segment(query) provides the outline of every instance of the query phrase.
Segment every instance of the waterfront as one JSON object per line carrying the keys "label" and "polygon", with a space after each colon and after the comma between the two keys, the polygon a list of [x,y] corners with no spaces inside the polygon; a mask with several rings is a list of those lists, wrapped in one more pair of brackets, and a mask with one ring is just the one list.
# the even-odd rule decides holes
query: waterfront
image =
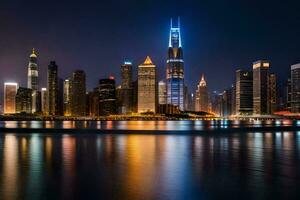
{"label": "waterfront", "polygon": [[[222,198],[241,199],[299,199],[300,169],[300,132],[295,131],[287,132],[234,132],[226,134],[218,134],[222,131],[211,134],[189,134],[188,130],[182,131],[187,134],[176,134],[176,130],[168,134],[156,135],[154,129],[152,134],[144,135],[142,130],[137,134],[76,134],[18,133],[0,133],[0,199],[100,199],[218,199]],[[147,127],[147,122],[137,122],[143,127]],[[173,129],[180,129],[178,122]],[[125,121],[118,124],[124,126]]]}

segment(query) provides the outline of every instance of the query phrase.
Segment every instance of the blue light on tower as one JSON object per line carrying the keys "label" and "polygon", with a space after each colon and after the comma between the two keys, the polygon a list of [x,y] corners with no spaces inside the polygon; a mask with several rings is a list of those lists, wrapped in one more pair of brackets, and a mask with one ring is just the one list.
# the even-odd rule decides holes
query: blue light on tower
{"label": "blue light on tower", "polygon": [[180,28],[180,20],[178,17],[177,26],[173,26],[173,21],[171,18],[170,29],[169,40],[168,57],[166,62],[167,64],[166,76],[167,84],[167,103],[173,105],[178,106],[180,110],[184,110],[184,64],[182,46]]}

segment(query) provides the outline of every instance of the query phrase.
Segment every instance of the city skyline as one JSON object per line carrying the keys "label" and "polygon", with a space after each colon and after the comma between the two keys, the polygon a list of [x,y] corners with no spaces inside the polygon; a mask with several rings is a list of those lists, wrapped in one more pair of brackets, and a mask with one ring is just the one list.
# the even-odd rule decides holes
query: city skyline
{"label": "city skyline", "polygon": [[[33,14],[24,15],[24,20],[16,21],[16,17],[23,14],[25,9],[28,5],[21,4],[22,9],[17,5],[13,6],[8,3],[1,2],[1,9],[7,9],[11,12],[0,12],[7,21],[0,20],[0,24],[4,25],[5,29],[0,36],[6,40],[0,42],[3,48],[0,57],[0,68],[6,76],[0,75],[0,80],[17,82],[25,86],[26,78],[19,75],[26,71],[25,67],[28,63],[27,54],[33,47],[37,49],[39,58],[39,73],[44,78],[49,60],[56,60],[60,67],[60,72],[64,78],[75,69],[84,69],[87,74],[87,86],[90,91],[100,78],[104,78],[111,74],[115,75],[117,83],[121,82],[118,73],[119,65],[125,60],[131,60],[135,67],[144,60],[145,55],[150,55],[153,61],[157,64],[159,80],[164,79],[167,41],[169,30],[169,21],[171,17],[181,16],[183,44],[185,56],[185,74],[188,78],[187,83],[190,89],[194,91],[201,73],[205,73],[209,86],[209,90],[223,90],[219,85],[230,85],[234,80],[234,73],[227,73],[239,69],[251,69],[251,65],[254,60],[265,59],[270,60],[274,72],[279,75],[279,80],[285,80],[289,73],[289,66],[299,62],[297,55],[297,48],[300,44],[296,37],[300,30],[296,26],[299,19],[293,11],[299,7],[298,3],[283,5],[277,3],[269,4],[264,2],[259,4],[255,3],[249,5],[241,3],[235,5],[232,1],[227,3],[221,2],[215,6],[209,3],[190,2],[183,6],[175,3],[173,12],[167,11],[166,6],[171,2],[165,1],[157,9],[164,12],[150,19],[149,2],[139,4],[132,7],[133,2],[123,3],[115,7],[107,3],[102,6],[95,3],[95,9],[90,9],[94,4],[83,5],[82,12],[78,14],[71,13],[72,9],[78,9],[81,5],[77,2],[69,8],[63,2],[60,9],[54,9],[58,16],[46,16],[41,12],[46,8],[55,8],[54,3],[47,3],[43,6],[39,3],[31,5],[35,8],[40,17],[36,18]],[[145,13],[141,14],[140,19],[135,18],[133,14],[122,19],[109,15],[105,17],[97,9],[109,8],[105,13],[113,9],[120,11],[127,8],[132,12],[141,8],[145,8]],[[69,17],[61,21],[62,16],[75,17],[74,29],[61,27],[70,21]],[[248,16],[242,15],[241,19],[231,21],[243,11],[250,11],[256,7],[258,12]],[[278,10],[283,11],[272,19],[267,17],[270,12],[279,13]],[[75,31],[83,29],[87,30],[74,35],[70,34],[70,30]],[[42,80],[39,87],[46,87],[46,81]],[[192,17],[188,12],[191,8],[196,17]],[[286,31],[288,27],[292,27],[294,31]],[[3,95],[3,86],[1,85],[1,96]],[[237,10],[236,14],[228,11]],[[42,25],[43,19],[48,23]],[[259,27],[259,31],[255,31],[255,27]],[[226,71],[226,77],[221,77]],[[108,37],[109,31],[113,36]],[[103,21],[108,21],[100,26]],[[105,27],[103,31],[100,27]],[[107,68],[112,70],[108,72]]]}

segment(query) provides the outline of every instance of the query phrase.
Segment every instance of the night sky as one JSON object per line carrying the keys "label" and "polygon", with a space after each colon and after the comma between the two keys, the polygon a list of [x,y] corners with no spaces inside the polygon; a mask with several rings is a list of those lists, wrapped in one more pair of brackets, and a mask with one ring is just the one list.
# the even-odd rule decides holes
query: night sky
{"label": "night sky", "polygon": [[276,72],[282,82],[288,77],[290,65],[300,62],[300,4],[296,1],[263,1],[259,0],[215,1],[159,0],[161,1],[139,0],[109,1],[73,1],[67,2],[60,1],[0,0],[0,61],[1,101],[4,81],[14,81],[19,82],[21,86],[26,86],[27,67],[29,56],[33,47],[37,49],[40,75],[40,87],[46,87],[46,68],[51,59],[58,63],[60,77],[67,78],[74,69],[82,69],[86,72],[88,89],[92,89],[97,85],[99,78],[104,78],[110,75],[115,75],[119,84],[120,78],[120,66],[125,59],[133,62],[135,67],[142,62],[148,54],[159,69],[159,79],[165,78],[165,72],[170,18],[180,16],[185,65],[185,78],[189,88],[195,89],[202,72],[205,73],[209,90],[216,90],[220,91],[228,87],[233,83],[235,70],[239,68],[251,69],[253,61],[260,59],[269,59],[271,63],[271,71]]}

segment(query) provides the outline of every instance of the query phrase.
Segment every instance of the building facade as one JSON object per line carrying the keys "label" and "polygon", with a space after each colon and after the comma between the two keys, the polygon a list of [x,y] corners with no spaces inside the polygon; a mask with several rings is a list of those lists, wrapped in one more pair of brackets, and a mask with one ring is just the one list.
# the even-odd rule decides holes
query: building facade
{"label": "building facade", "polygon": [[48,96],[48,114],[51,115],[57,115],[59,114],[58,107],[59,109],[58,102],[58,66],[57,66],[55,61],[51,61],[49,65],[48,66],[47,80]]}
{"label": "building facade", "polygon": [[236,76],[235,99],[236,97],[235,102],[236,106],[235,107],[236,111],[235,114],[238,115],[251,115],[253,112],[253,76],[252,71],[237,70],[236,72]]}
{"label": "building facade", "polygon": [[253,63],[253,113],[257,115],[265,115],[270,113],[269,106],[269,84],[269,74],[270,62],[265,60],[260,60]]}
{"label": "building facade", "polygon": [[179,17],[177,27],[173,27],[172,19],[171,18],[171,23],[169,39],[169,44],[167,62],[166,76],[167,86],[167,103],[176,106],[178,106],[180,110],[184,110],[184,65],[182,45],[181,41],[180,22]]}
{"label": "building facade", "polygon": [[12,114],[16,113],[16,96],[18,88],[18,84],[17,83],[5,82],[4,85],[4,114]]}
{"label": "building facade", "polygon": [[199,112],[197,111],[209,112],[209,96],[207,88],[207,85],[203,74],[202,73],[201,79],[197,87],[196,93],[195,104],[195,111]]}
{"label": "building facade", "polygon": [[48,102],[48,92],[47,88],[41,88],[41,111],[43,115],[48,115],[48,107],[49,109]]}
{"label": "building facade", "polygon": [[66,79],[65,81],[64,79],[64,90],[63,94],[64,108],[64,116],[71,116],[71,90],[70,92],[71,88],[71,81],[70,79]]}
{"label": "building facade", "polygon": [[159,81],[158,86],[158,103],[159,105],[166,104],[167,104],[167,85],[165,81],[164,80],[160,80],[162,81]]}
{"label": "building facade", "polygon": [[71,94],[70,98],[71,102],[71,115],[76,117],[85,116],[86,114],[86,76],[84,71],[80,70],[75,70],[77,71],[73,72],[71,80],[71,85],[70,90]]}
{"label": "building facade", "polygon": [[291,111],[294,113],[299,113],[300,111],[300,63],[291,66]]}
{"label": "building facade", "polygon": [[99,84],[99,114],[102,116],[112,115],[117,113],[116,110],[116,105],[117,101],[116,96],[116,89],[114,77],[111,77],[107,79],[100,79]]}
{"label": "building facade", "polygon": [[121,66],[121,87],[119,88],[118,95],[118,108],[120,114],[126,114],[131,113],[134,111],[133,104],[133,93],[132,74],[132,63],[127,61]]}
{"label": "building facade", "polygon": [[16,96],[16,113],[22,113],[31,114],[32,112],[32,89],[27,88],[19,87]]}
{"label": "building facade", "polygon": [[39,90],[38,86],[39,82],[38,78],[39,74],[38,73],[37,56],[35,50],[33,49],[29,59],[28,69],[27,78],[27,88],[32,89],[32,113],[39,112],[38,105],[40,103],[38,97],[37,91]]}
{"label": "building facade", "polygon": [[149,112],[155,113],[156,112],[157,104],[157,84],[156,67],[152,62],[149,56],[147,56],[147,57],[143,64],[139,65],[138,68],[138,113],[142,113]]}
{"label": "building facade", "polygon": [[270,114],[274,114],[274,113],[277,109],[278,102],[277,95],[277,79],[275,74],[270,74],[269,77],[269,91],[268,100],[269,106],[268,104],[269,108],[268,107],[269,111]]}

